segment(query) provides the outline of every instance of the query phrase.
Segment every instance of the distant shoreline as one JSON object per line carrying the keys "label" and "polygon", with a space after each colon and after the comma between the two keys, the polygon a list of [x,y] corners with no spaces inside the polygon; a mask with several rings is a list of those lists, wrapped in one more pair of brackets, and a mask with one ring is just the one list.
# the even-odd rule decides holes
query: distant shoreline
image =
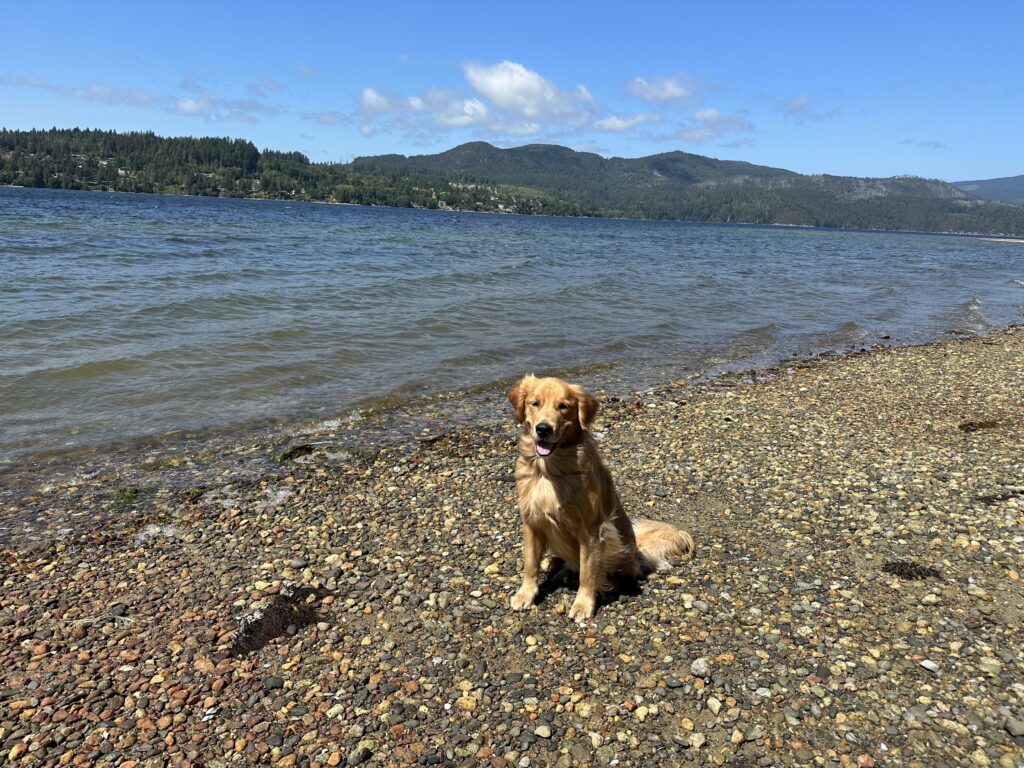
{"label": "distant shoreline", "polygon": [[535,218],[544,218],[677,223],[697,225],[746,227],[772,229],[789,229],[831,232],[896,234],[962,237],[1001,243],[1024,243],[1024,238],[995,233],[930,230],[860,228],[854,227],[831,227],[809,224],[771,223],[631,217],[623,216],[580,216],[568,214],[536,213],[525,213],[514,211],[464,209],[460,208],[427,208],[419,206],[392,206],[374,203],[358,203],[323,200],[222,195],[196,195],[174,192],[137,192],[107,189],[55,189],[47,187],[30,187],[22,185],[0,184],[0,188],[37,190],[58,193],[95,193],[137,195],[151,195],[160,197],[217,200],[242,200],[259,202],[340,206],[363,208],[383,208],[393,210],[412,210],[438,214],[464,213]]}

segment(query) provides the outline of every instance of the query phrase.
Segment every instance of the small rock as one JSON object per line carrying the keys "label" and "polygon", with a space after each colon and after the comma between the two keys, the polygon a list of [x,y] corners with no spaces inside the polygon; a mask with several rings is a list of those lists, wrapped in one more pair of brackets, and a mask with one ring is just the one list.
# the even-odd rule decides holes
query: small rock
{"label": "small rock", "polygon": [[706,702],[707,708],[711,711],[713,715],[717,716],[721,710],[722,704],[716,697],[710,696]]}
{"label": "small rock", "polygon": [[763,738],[764,735],[762,726],[759,723],[746,728],[743,733],[743,740],[748,742],[753,741],[757,741]]}
{"label": "small rock", "polygon": [[541,725],[534,730],[534,734],[540,738],[547,739],[551,737],[552,733],[550,726],[546,725]]}
{"label": "small rock", "polygon": [[362,747],[355,750],[349,754],[346,762],[348,766],[357,766],[362,764],[369,760],[373,753],[368,747]]}
{"label": "small rock", "polygon": [[971,763],[981,768],[985,768],[991,764],[991,760],[982,748],[978,747],[970,756]]}
{"label": "small rock", "polygon": [[1003,727],[1012,737],[1020,737],[1024,736],[1024,719],[1016,719],[1007,717]]}
{"label": "small rock", "polygon": [[264,689],[271,690],[280,689],[284,687],[284,681],[282,677],[278,676],[269,676],[264,683]]}
{"label": "small rock", "polygon": [[690,666],[690,673],[695,677],[707,677],[710,672],[710,665],[707,659],[702,657],[693,661]]}
{"label": "small rock", "polygon": [[919,662],[920,666],[936,674],[939,670],[939,666],[934,662],[926,659]]}

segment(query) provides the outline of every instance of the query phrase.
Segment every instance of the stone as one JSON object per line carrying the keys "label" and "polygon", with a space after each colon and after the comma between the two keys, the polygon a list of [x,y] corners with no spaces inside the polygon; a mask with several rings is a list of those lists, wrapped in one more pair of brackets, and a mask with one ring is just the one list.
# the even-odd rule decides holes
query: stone
{"label": "stone", "polygon": [[372,750],[366,747],[359,747],[351,752],[346,759],[346,764],[349,766],[358,766],[368,761],[373,754]]}
{"label": "stone", "polygon": [[702,678],[707,677],[710,673],[710,665],[707,659],[702,657],[693,661],[690,666],[690,672],[693,676]]}

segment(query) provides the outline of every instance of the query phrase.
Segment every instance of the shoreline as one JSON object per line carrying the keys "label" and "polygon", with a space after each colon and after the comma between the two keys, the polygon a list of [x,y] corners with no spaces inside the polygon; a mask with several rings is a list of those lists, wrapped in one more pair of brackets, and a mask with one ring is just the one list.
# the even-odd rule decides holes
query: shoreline
{"label": "shoreline", "polygon": [[[409,395],[391,393],[322,417],[297,416],[199,429],[174,429],[156,434],[125,438],[107,444],[42,450],[0,464],[0,548],[40,526],[37,513],[58,498],[73,508],[82,496],[92,503],[92,516],[121,527],[132,525],[131,509],[110,502],[118,492],[127,491],[149,502],[154,485],[164,485],[174,494],[209,485],[208,476],[229,473],[236,480],[254,481],[280,468],[276,458],[282,451],[310,445],[314,453],[332,455],[335,462],[372,454],[386,448],[413,451],[418,442],[466,428],[490,429],[507,421],[505,392],[516,376],[449,390]],[[634,399],[644,391],[655,391],[684,382],[716,386],[722,381],[775,375],[781,368],[813,365],[826,360],[873,353],[894,348],[923,346],[997,335],[1017,326],[1012,325],[967,337],[950,329],[944,338],[921,341],[882,336],[872,342],[828,344],[771,355],[759,350],[724,360],[717,353],[697,354],[669,376],[667,367],[650,364],[638,376],[630,360],[609,361],[536,372],[587,381],[592,389],[616,401]],[[81,533],[81,525],[70,518],[60,528],[67,534]],[[439,408],[455,403],[455,418],[437,416]],[[28,500],[32,502],[29,514],[17,510]],[[97,497],[90,489],[115,488]]]}
{"label": "shoreline", "polygon": [[[626,398],[603,398],[595,432],[629,514],[667,520],[691,530],[697,541],[696,557],[604,598],[593,621],[578,628],[565,615],[575,593],[569,573],[552,575],[534,611],[512,614],[506,605],[520,578],[519,527],[512,473],[516,429],[505,409],[490,423],[417,436],[364,453],[299,452],[249,477],[245,445],[225,462],[193,467],[207,482],[185,494],[161,483],[173,466],[150,469],[150,485],[131,499],[114,473],[84,479],[95,485],[71,496],[57,489],[32,501],[36,513],[62,511],[82,521],[82,535],[56,535],[0,551],[4,569],[0,609],[0,752],[13,765],[411,765],[669,765],[1016,766],[1024,744],[1024,483],[1021,479],[1024,450],[1024,325],[988,335],[831,356],[694,383],[679,379]],[[132,522],[118,527],[94,515],[119,498]],[[442,415],[462,401],[454,396],[436,405]]]}
{"label": "shoreline", "polygon": [[[90,514],[69,514],[59,528],[64,536],[83,534],[81,519],[100,519],[123,530],[152,512],[153,490],[160,485],[171,496],[207,487],[211,476],[230,476],[234,482],[254,482],[281,469],[280,454],[305,448],[338,464],[371,456],[385,449],[411,453],[420,444],[467,429],[495,430],[508,423],[505,392],[516,376],[455,389],[408,396],[392,394],[325,416],[287,418],[195,430],[179,429],[121,440],[107,445],[47,450],[0,465],[0,550],[9,543],[25,539],[29,531],[50,528],[38,514],[59,499],[64,506],[75,507],[83,500],[92,508]],[[890,350],[924,347],[994,337],[1024,327],[1021,323],[967,336],[950,330],[944,338],[916,341],[880,337],[867,346],[850,342],[769,356],[757,351],[732,359],[697,357],[670,376],[653,368],[636,379],[623,374],[632,363],[613,361],[536,372],[585,382],[604,398],[620,403],[682,384],[710,388],[773,377],[782,372]],[[116,502],[117,494],[126,491],[139,500],[143,511]],[[440,409],[454,405],[456,409],[441,416]]]}
{"label": "shoreline", "polygon": [[622,221],[636,221],[650,223],[663,222],[696,225],[759,228],[785,230],[789,229],[830,232],[896,234],[953,237],[961,237],[996,243],[1024,243],[1024,239],[1014,234],[941,230],[888,229],[849,227],[832,227],[810,224],[772,223],[637,217],[535,213],[523,213],[505,210],[482,210],[454,208],[429,208],[413,206],[392,206],[373,203],[355,203],[308,199],[259,197],[247,195],[196,195],[172,192],[133,192],[109,189],[54,189],[47,187],[28,187],[16,185],[0,185],[0,188],[43,190],[54,192],[71,192],[143,195],[197,199],[240,200],[261,202],[378,208],[418,211],[441,214],[476,214],[541,218]]}

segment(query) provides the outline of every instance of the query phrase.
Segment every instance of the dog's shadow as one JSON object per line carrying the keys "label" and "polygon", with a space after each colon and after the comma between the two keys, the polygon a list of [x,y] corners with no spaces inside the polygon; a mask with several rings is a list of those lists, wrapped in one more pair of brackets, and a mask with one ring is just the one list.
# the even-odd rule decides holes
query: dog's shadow
{"label": "dog's shadow", "polygon": [[[563,590],[575,592],[579,589],[579,573],[565,564],[555,564],[549,567],[539,586],[538,593],[533,605],[543,604],[549,596]],[[645,572],[636,578],[618,574],[611,576],[611,589],[598,594],[595,607],[598,611],[603,607],[623,599],[640,596],[643,592],[642,586],[649,574]]]}

